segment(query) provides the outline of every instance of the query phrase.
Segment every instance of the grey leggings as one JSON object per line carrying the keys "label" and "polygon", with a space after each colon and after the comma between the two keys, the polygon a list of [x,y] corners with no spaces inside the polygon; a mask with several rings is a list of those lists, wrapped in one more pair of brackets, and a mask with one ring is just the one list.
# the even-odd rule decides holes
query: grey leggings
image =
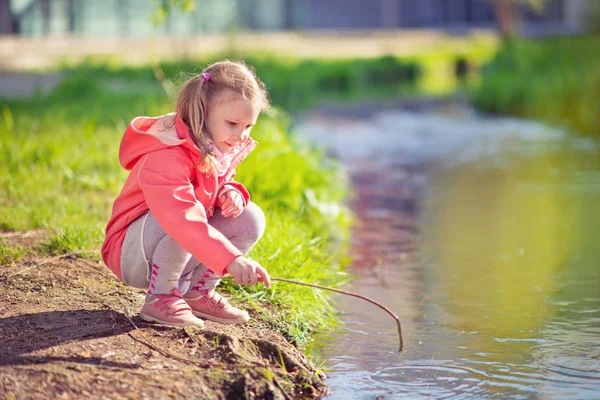
{"label": "grey leggings", "polygon": [[[121,256],[122,281],[127,285],[145,289],[149,289],[149,293],[154,294],[170,293],[173,288],[178,288],[182,293],[186,293],[190,288],[197,289],[209,288],[219,283],[219,277],[193,257],[162,229],[152,214],[148,212],[133,222],[129,227],[124,240]],[[263,235],[266,226],[265,217],[261,209],[255,203],[250,202],[239,217],[234,218],[222,216],[220,207],[215,209],[215,214],[207,221],[233,243],[243,254],[247,254]]]}

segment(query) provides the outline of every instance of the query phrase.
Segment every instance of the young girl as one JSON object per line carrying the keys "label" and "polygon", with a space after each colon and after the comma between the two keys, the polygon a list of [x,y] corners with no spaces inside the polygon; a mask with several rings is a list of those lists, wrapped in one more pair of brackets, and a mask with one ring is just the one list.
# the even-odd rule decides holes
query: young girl
{"label": "young girl", "polygon": [[265,217],[259,207],[251,201],[247,190],[233,179],[236,167],[258,144],[249,136],[260,112],[269,106],[265,86],[246,65],[239,62],[224,61],[213,64],[202,73],[186,82],[179,95],[176,112],[158,117],[137,117],[129,125],[121,142],[119,156],[121,165],[130,172],[121,193],[115,200],[102,251],[104,263],[127,285],[149,289],[140,315],[142,319],[170,326],[203,326],[202,318],[230,324],[246,323],[249,319],[248,313],[233,307],[214,290],[225,273],[231,274],[237,283],[251,285],[261,282],[270,287],[270,276],[262,266],[244,256],[262,236],[265,228]]}

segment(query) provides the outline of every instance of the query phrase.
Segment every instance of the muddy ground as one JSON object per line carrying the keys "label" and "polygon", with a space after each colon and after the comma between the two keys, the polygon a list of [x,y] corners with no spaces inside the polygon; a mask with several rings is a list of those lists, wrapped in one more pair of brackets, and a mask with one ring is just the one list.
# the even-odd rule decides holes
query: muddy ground
{"label": "muddy ground", "polygon": [[42,239],[44,232],[0,233],[1,240],[28,248],[28,254],[18,261],[0,266],[0,398],[7,399],[146,399],[286,399],[317,398],[325,394],[324,375],[295,347],[279,333],[266,329],[259,316],[250,310],[252,321],[244,326],[228,326],[207,321],[204,330],[161,327],[141,321],[137,314],[144,300],[144,291],[123,286],[100,262],[68,255],[48,256],[34,250]]}

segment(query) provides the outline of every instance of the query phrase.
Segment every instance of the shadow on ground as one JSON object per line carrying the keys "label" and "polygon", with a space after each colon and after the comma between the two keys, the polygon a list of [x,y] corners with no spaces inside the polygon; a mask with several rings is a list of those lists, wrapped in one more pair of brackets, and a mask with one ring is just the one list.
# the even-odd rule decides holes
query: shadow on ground
{"label": "shadow on ground", "polygon": [[[0,365],[19,365],[31,363],[53,362],[57,357],[40,357],[27,354],[77,341],[82,341],[110,337],[131,331],[133,328],[124,317],[119,318],[112,310],[74,310],[72,311],[53,311],[18,315],[0,319],[0,337],[4,338],[0,350]],[[103,363],[103,358],[89,358],[77,356],[62,359],[62,361],[68,360],[80,363],[99,364]],[[126,363],[111,363],[124,369],[131,366]]]}

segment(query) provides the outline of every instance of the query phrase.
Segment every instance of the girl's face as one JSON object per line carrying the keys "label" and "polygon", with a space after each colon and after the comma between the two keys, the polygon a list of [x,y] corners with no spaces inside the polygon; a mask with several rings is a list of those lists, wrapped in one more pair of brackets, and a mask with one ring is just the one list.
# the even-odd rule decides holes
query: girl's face
{"label": "girl's face", "polygon": [[208,106],[207,118],[206,122],[208,128],[211,133],[214,144],[224,154],[231,152],[239,145],[248,139],[251,129],[256,122],[260,110],[254,108],[251,102],[236,94],[229,92],[218,95]]}

